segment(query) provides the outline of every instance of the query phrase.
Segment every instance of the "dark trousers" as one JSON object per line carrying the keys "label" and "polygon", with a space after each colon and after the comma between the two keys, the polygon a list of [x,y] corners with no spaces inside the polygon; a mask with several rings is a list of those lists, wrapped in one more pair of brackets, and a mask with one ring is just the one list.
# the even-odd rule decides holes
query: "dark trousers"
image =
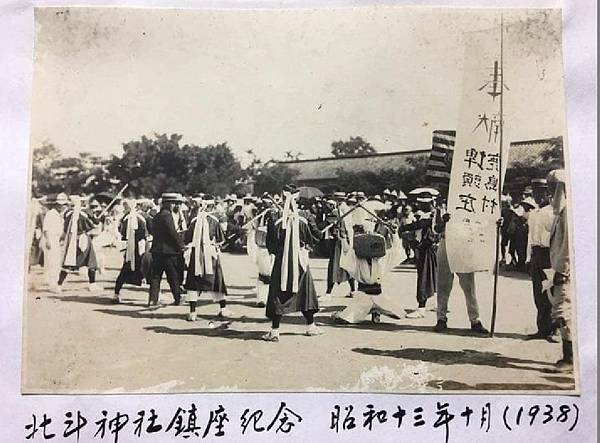
{"label": "dark trousers", "polygon": [[[517,255],[517,266],[518,270],[522,271],[526,271],[526,258],[528,239],[528,226],[524,225],[519,227],[516,232],[514,238],[514,250]],[[512,239],[511,244],[512,246]]]}
{"label": "dark trousers", "polygon": [[549,248],[545,247],[532,246],[531,265],[531,277],[532,281],[534,302],[537,309],[537,313],[536,322],[539,334],[550,335],[552,331],[552,320],[551,316],[552,306],[548,296],[542,292],[542,282],[546,277],[544,270],[550,268]]}
{"label": "dark trousers", "polygon": [[509,247],[510,236],[506,233],[502,233],[501,236],[501,260],[505,262],[506,262],[506,254],[507,250]]}
{"label": "dark trousers", "polygon": [[178,256],[178,262],[177,267],[178,265],[179,280],[182,285],[185,280],[185,259],[183,253]]}
{"label": "dark trousers", "polygon": [[[306,321],[307,326],[313,323],[314,323],[314,312],[312,311],[302,311],[302,313]],[[282,316],[275,316],[272,320],[272,328],[274,329],[278,329],[280,325],[280,322],[282,318]]]}
{"label": "dark trousers", "polygon": [[151,274],[149,294],[149,302],[154,304],[158,303],[160,290],[160,284],[164,273],[166,273],[167,281],[176,303],[180,303],[180,287],[182,283],[180,279],[180,259],[178,255],[169,255],[154,253],[152,255],[153,260],[151,270]]}
{"label": "dark trousers", "polygon": [[[327,281],[327,285],[326,294],[330,294],[332,291],[335,284],[334,279],[334,267],[333,263],[335,254],[335,250],[337,241],[336,239],[328,239],[329,257],[328,266]],[[348,275],[348,281],[351,291],[354,292],[355,290],[355,280]]]}
{"label": "dark trousers", "polygon": [[[95,278],[96,270],[94,269],[88,269],[88,277],[89,283],[95,283]],[[67,271],[62,270],[59,275],[58,284],[58,285],[62,285],[66,279],[67,275],[68,275]]]}
{"label": "dark trousers", "polygon": [[424,248],[417,248],[416,253],[417,283],[417,290],[416,297],[419,308],[425,308],[427,300],[433,296],[437,289],[437,245],[431,245],[430,247]]}
{"label": "dark trousers", "polygon": [[123,272],[120,272],[115,282],[115,287],[114,292],[117,296],[119,294],[125,282],[125,278]]}

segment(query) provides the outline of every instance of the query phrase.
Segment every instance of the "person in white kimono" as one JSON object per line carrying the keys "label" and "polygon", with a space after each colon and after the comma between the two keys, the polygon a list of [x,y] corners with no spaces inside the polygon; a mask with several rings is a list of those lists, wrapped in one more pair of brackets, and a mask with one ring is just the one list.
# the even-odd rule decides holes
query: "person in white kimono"
{"label": "person in white kimono", "polygon": [[[333,314],[334,320],[340,323],[356,324],[366,320],[370,316],[373,323],[379,323],[381,314],[396,319],[401,317],[388,294],[382,291],[381,282],[383,278],[392,268],[398,264],[401,257],[401,241],[396,231],[386,224],[379,222],[373,226],[372,231],[367,231],[372,225],[373,215],[369,214],[369,218],[361,220],[357,217],[354,218],[354,225],[348,236],[349,242],[340,260],[340,266],[347,270],[352,277],[358,282],[358,290],[345,309]],[[353,237],[358,230],[368,233],[375,233],[383,236],[386,244],[386,252],[383,257],[366,259],[357,257],[353,247]],[[355,213],[361,209],[356,209]]]}
{"label": "person in white kimono", "polygon": [[60,287],[58,283],[62,262],[62,253],[61,240],[64,230],[64,220],[61,214],[62,206],[67,203],[66,197],[57,198],[55,194],[47,195],[46,203],[48,210],[44,217],[42,227],[42,245],[44,253],[44,271],[49,290],[56,293],[60,292]]}

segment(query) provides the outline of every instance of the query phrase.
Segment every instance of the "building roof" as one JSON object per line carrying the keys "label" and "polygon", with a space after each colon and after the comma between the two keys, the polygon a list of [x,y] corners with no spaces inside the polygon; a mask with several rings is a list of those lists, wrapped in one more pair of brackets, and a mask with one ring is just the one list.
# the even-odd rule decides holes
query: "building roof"
{"label": "building roof", "polygon": [[277,162],[286,166],[299,172],[297,179],[298,181],[333,180],[337,178],[337,171],[340,169],[347,171],[357,172],[366,170],[375,171],[383,169],[395,169],[406,165],[406,160],[412,157],[429,154],[430,149],[423,149],[407,151],[380,153],[370,155],[338,157],[331,157],[301,160],[283,161]]}

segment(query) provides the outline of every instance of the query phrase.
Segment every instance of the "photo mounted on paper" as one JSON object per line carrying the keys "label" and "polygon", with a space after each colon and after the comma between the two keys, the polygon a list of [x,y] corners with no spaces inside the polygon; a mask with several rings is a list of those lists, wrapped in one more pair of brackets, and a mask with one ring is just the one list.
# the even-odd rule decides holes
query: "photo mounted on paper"
{"label": "photo mounted on paper", "polygon": [[571,269],[570,192],[559,9],[474,9],[379,7],[312,10],[191,10],[108,8],[36,8],[31,137],[31,194],[28,206],[27,268],[24,313],[22,388],[23,393],[110,393],[320,391],[428,393],[487,392],[578,394],[575,294]]}

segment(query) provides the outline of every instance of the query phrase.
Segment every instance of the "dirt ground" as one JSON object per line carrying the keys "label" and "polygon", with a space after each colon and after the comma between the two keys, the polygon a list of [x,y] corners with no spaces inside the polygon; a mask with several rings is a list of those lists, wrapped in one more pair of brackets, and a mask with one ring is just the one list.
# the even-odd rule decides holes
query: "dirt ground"
{"label": "dirt ground", "polygon": [[[208,299],[201,301],[196,324],[185,321],[187,306],[166,306],[155,309],[146,308],[147,286],[139,288],[126,285],[122,292],[123,304],[115,305],[111,298],[122,256],[115,250],[107,250],[108,270],[98,279],[105,290],[89,292],[85,274],[70,274],[61,294],[47,293],[41,268],[32,268],[29,277],[30,291],[24,296],[23,393],[92,393],[238,391],[288,391],[437,392],[441,390],[528,391],[563,391],[576,389],[573,374],[556,372],[553,364],[561,355],[561,344],[542,341],[524,341],[525,334],[535,332],[535,309],[529,281],[525,275],[502,276],[499,281],[498,312],[495,338],[471,336],[463,295],[457,283],[451,295],[448,332],[442,334],[434,333],[435,312],[428,310],[426,318],[393,320],[383,317],[381,324],[338,325],[332,321],[331,314],[347,305],[347,283],[337,287],[330,301],[320,299],[321,309],[315,318],[326,334],[315,337],[305,336],[302,315],[291,315],[283,319],[279,343],[262,342],[259,337],[270,328],[263,309],[255,306],[255,269],[246,255],[224,254],[222,260],[229,293],[228,302],[235,315],[230,322],[218,322],[216,328],[209,327],[219,308]],[[382,286],[393,298],[397,311],[403,314],[415,306],[416,271],[412,267],[399,266],[386,276]],[[476,276],[482,322],[489,328],[491,315],[492,279],[487,273]],[[311,259],[311,268],[319,295],[325,292],[327,260]],[[161,296],[163,303],[173,302],[165,281]]]}

